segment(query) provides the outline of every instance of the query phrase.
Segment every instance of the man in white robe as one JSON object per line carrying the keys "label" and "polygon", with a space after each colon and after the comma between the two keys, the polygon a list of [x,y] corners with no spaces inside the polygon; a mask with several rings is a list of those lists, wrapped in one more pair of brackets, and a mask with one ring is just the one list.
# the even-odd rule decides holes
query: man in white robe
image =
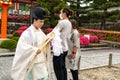
{"label": "man in white robe", "polygon": [[[50,52],[50,47],[48,43],[44,48],[41,49],[43,50],[40,50],[40,47],[43,46],[44,42],[45,42],[46,36],[40,28],[43,26],[44,22],[45,11],[40,7],[35,7],[33,11],[33,22],[31,26],[22,33],[18,42],[15,54],[13,61],[13,63],[11,71],[11,76],[13,80],[49,80],[48,77],[49,77],[48,74],[49,76],[48,62]],[[38,55],[33,59],[36,54]]]}

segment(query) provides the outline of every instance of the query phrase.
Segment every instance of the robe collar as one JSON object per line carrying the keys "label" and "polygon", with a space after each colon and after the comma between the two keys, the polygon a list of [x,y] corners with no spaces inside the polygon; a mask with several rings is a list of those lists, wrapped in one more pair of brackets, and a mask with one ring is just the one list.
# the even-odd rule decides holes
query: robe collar
{"label": "robe collar", "polygon": [[41,29],[40,28],[36,29],[35,26],[32,25],[30,26],[33,31],[36,32],[41,31]]}

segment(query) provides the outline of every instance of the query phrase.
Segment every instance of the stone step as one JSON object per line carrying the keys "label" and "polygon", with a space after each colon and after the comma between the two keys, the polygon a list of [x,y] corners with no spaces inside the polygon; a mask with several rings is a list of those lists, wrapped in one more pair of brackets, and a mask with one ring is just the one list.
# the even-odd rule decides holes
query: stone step
{"label": "stone step", "polygon": [[4,49],[0,48],[0,53],[4,53],[11,52],[7,49]]}
{"label": "stone step", "polygon": [[101,50],[106,49],[110,49],[112,47],[91,47],[89,48],[81,48],[81,51],[85,51],[96,50]]}

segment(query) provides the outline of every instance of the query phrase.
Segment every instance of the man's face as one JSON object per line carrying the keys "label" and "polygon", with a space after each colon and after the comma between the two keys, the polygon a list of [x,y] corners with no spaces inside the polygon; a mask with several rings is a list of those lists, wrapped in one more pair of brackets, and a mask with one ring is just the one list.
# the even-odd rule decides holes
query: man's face
{"label": "man's face", "polygon": [[37,28],[41,28],[44,24],[44,20],[43,20],[37,19],[39,20],[35,20],[35,24]]}

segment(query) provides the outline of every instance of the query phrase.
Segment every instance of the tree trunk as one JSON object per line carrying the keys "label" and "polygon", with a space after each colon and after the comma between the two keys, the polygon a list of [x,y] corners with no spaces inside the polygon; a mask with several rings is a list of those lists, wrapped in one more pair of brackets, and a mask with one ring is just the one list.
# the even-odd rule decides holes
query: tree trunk
{"label": "tree trunk", "polygon": [[106,26],[106,17],[107,9],[105,9],[101,19],[101,25],[100,30],[104,30]]}
{"label": "tree trunk", "polygon": [[[78,26],[80,26],[80,21],[79,18],[80,20],[79,15],[79,10],[78,9],[80,8],[80,4],[77,3],[77,10],[76,14],[77,18]],[[77,2],[80,2],[80,0],[77,0]]]}

